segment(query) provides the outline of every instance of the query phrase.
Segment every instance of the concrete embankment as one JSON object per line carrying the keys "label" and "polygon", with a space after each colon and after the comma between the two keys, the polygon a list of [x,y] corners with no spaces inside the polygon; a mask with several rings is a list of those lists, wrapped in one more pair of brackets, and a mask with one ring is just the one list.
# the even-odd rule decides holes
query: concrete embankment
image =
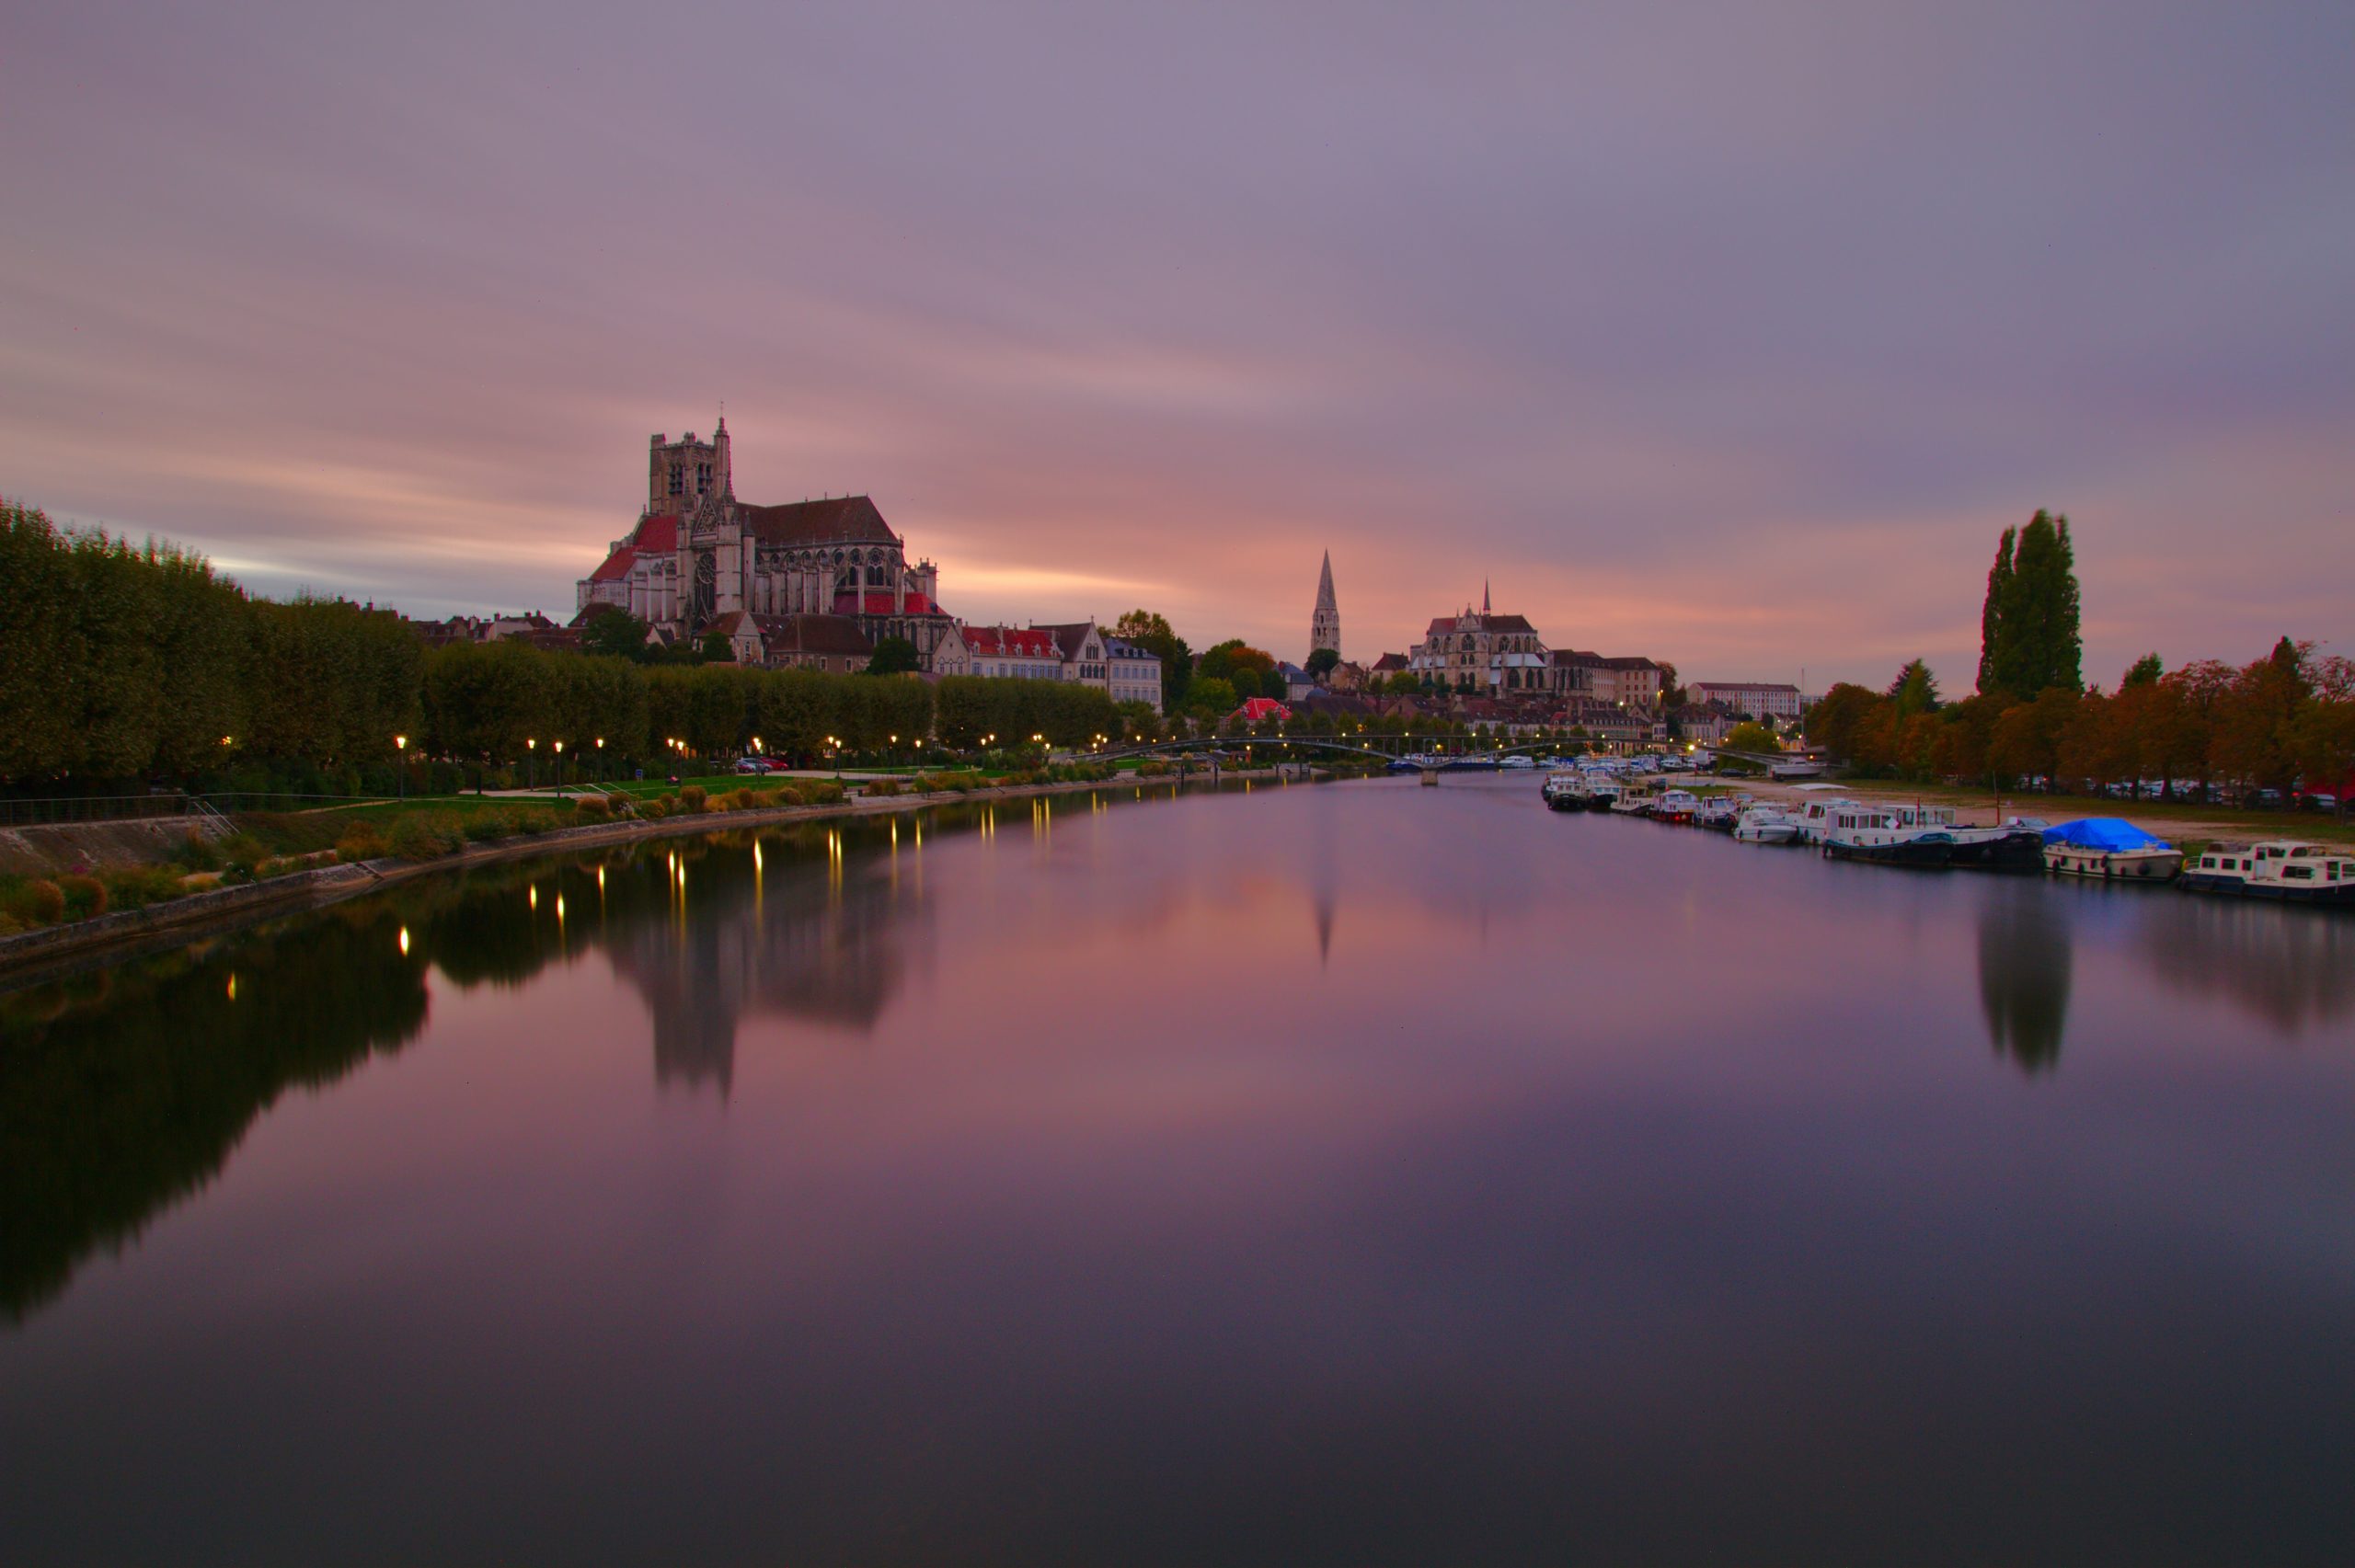
{"label": "concrete embankment", "polygon": [[[413,878],[495,863],[607,847],[641,841],[812,821],[911,812],[933,807],[1116,789],[1159,788],[1189,782],[1172,778],[1041,784],[851,799],[833,805],[683,814],[649,820],[628,818],[473,845],[452,854],[419,862],[387,859],[326,867],[203,892],[148,906],[0,937],[0,983],[15,984],[47,973],[157,950],[263,920],[332,904]],[[1277,769],[1222,773],[1221,781],[1276,780]]]}
{"label": "concrete embankment", "polygon": [[182,850],[191,835],[210,839],[224,838],[233,830],[226,818],[215,816],[178,815],[102,821],[29,825],[0,830],[0,873],[15,873],[36,878],[72,872],[78,864],[116,865],[165,863]]}

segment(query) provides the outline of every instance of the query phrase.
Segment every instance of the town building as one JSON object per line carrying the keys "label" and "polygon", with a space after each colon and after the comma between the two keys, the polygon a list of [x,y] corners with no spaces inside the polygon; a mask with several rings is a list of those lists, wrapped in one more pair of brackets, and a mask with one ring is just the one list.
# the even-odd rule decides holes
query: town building
{"label": "town building", "polygon": [[1319,649],[1330,649],[1338,655],[1340,647],[1340,627],[1328,550],[1323,558],[1315,603],[1313,612],[1309,645],[1311,654]]}
{"label": "town building", "polygon": [[1106,636],[1105,643],[1109,693],[1116,704],[1138,702],[1147,704],[1156,714],[1163,712],[1163,684],[1161,660],[1157,655],[1118,637]]}
{"label": "town building", "polygon": [[1795,721],[1801,716],[1804,703],[1798,686],[1786,683],[1696,681],[1686,683],[1689,703],[1722,702],[1730,712],[1782,721]]}
{"label": "town building", "polygon": [[[733,492],[729,434],[722,418],[711,440],[650,438],[646,505],[628,535],[613,542],[605,560],[577,586],[576,627],[604,605],[621,609],[647,624],[655,640],[673,644],[697,640],[735,612],[763,618],[828,616],[850,621],[871,646],[890,636],[913,645],[924,668],[956,623],[937,602],[937,569],[928,559],[909,564],[904,544],[867,496],[844,497],[766,506],[741,502]],[[730,644],[751,644],[741,622],[729,621]]]}
{"label": "town building", "polygon": [[1014,628],[1003,626],[954,626],[939,646],[934,671],[938,674],[1059,681],[1063,679],[1064,658],[1055,635],[1046,628]]}
{"label": "town building", "polygon": [[1580,650],[1564,649],[1551,654],[1552,688],[1564,695],[1586,695],[1607,704],[1646,707],[1657,706],[1661,697],[1661,670],[1653,660],[1638,657],[1606,657]]}

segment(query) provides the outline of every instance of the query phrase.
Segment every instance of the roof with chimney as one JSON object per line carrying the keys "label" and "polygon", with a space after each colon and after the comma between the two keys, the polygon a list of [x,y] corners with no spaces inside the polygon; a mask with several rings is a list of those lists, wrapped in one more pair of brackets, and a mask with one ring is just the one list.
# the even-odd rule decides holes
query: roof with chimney
{"label": "roof with chimney", "polygon": [[1093,621],[1073,624],[1042,624],[1035,625],[1033,629],[1050,634],[1054,638],[1063,658],[1068,660],[1077,660],[1090,633],[1097,630]]}

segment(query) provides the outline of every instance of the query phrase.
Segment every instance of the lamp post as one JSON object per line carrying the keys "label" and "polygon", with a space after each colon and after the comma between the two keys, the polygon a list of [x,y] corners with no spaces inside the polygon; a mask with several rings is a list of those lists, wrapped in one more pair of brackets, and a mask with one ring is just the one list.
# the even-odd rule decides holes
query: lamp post
{"label": "lamp post", "polygon": [[535,738],[527,738],[527,789],[535,788],[535,758],[536,741]]}
{"label": "lamp post", "polygon": [[604,777],[604,770],[602,759],[602,753],[605,743],[603,736],[595,738],[595,743],[600,754],[598,767],[598,773],[601,783]]}
{"label": "lamp post", "polygon": [[564,744],[560,738],[552,742],[556,755],[557,792],[561,795],[563,789],[563,755]]}
{"label": "lamp post", "polygon": [[406,768],[405,764],[406,735],[396,735],[395,738],[396,749],[396,799],[405,800]]}

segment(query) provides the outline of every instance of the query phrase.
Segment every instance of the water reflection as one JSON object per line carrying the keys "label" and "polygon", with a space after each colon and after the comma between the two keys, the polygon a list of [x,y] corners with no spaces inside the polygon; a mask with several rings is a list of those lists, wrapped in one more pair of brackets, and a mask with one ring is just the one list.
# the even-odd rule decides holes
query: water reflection
{"label": "water reflection", "polygon": [[2275,908],[2241,899],[2189,897],[2176,900],[2190,907],[2142,924],[2138,949],[2158,979],[2170,990],[2191,996],[2221,998],[2291,1038],[2355,1010],[2355,922],[2332,911]]}
{"label": "water reflection", "polygon": [[1981,1001],[1990,1039],[1995,1049],[2031,1074],[2052,1070],[2060,1058],[2069,1003],[2073,968],[2071,926],[2040,881],[2028,878],[2003,878],[1991,882],[1978,917],[1978,950]]}
{"label": "water reflection", "polygon": [[427,1019],[426,956],[401,951],[399,911],[379,904],[346,907],[329,916],[187,950],[166,958],[0,997],[0,1312],[16,1322],[58,1294],[85,1257],[133,1241],[156,1211],[204,1188],[258,1116],[290,1087],[319,1088],[335,1082],[373,1052],[398,1050]]}

